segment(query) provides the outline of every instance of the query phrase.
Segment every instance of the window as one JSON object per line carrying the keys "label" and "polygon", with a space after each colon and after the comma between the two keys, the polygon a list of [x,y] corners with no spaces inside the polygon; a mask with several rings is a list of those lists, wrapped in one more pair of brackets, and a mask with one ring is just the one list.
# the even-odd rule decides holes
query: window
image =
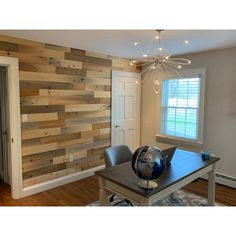
{"label": "window", "polygon": [[196,70],[189,70],[184,72],[181,78],[175,76],[178,78],[173,77],[166,79],[162,80],[162,93],[161,116],[161,131],[162,135],[170,137],[182,139],[186,139],[193,142],[202,142],[203,112],[204,86],[203,75],[202,71]]}

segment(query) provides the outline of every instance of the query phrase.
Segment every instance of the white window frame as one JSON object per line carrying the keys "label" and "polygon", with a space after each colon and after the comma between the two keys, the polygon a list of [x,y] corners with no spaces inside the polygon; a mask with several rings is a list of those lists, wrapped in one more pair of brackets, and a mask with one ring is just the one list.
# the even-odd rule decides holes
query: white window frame
{"label": "white window frame", "polygon": [[206,69],[204,68],[196,68],[194,69],[185,69],[180,71],[181,78],[176,74],[170,73],[164,76],[161,82],[160,95],[160,117],[162,116],[161,111],[162,113],[162,81],[165,80],[171,79],[196,78],[196,77],[200,78],[200,92],[199,103],[198,124],[198,139],[196,140],[167,135],[161,133],[161,125],[162,119],[160,119],[159,127],[159,134],[156,135],[157,139],[164,141],[169,141],[173,143],[179,143],[199,146],[203,146],[204,140],[204,114],[205,94],[205,85]]}

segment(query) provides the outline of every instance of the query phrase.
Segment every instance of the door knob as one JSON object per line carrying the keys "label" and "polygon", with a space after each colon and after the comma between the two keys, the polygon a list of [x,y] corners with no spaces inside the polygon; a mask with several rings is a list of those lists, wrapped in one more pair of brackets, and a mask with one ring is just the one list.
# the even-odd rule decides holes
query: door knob
{"label": "door knob", "polygon": [[121,127],[119,125],[115,125],[116,128]]}

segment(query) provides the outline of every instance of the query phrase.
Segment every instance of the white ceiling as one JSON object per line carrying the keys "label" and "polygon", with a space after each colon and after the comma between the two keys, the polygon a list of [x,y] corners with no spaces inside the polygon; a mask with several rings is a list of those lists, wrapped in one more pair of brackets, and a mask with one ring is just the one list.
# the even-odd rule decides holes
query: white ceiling
{"label": "white ceiling", "polygon": [[[158,34],[155,30],[0,30],[0,34],[4,34],[42,42],[81,49],[102,53],[109,55],[131,58],[140,58],[144,54],[152,55],[157,45],[157,41],[152,39]],[[161,47],[165,49],[166,54],[183,54],[217,49],[222,48],[227,48],[236,46],[236,30],[165,30],[162,35]],[[133,42],[140,42],[140,46],[134,47]],[[189,44],[185,45],[183,40],[188,40]]]}

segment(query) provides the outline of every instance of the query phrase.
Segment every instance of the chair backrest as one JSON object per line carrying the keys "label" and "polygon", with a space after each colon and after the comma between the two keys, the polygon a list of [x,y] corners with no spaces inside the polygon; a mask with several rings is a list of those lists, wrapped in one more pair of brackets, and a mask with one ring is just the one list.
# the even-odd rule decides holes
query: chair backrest
{"label": "chair backrest", "polygon": [[104,153],[105,153],[105,164],[106,168],[120,164],[124,162],[131,161],[132,157],[132,153],[128,146],[124,145],[118,145],[106,149]]}

